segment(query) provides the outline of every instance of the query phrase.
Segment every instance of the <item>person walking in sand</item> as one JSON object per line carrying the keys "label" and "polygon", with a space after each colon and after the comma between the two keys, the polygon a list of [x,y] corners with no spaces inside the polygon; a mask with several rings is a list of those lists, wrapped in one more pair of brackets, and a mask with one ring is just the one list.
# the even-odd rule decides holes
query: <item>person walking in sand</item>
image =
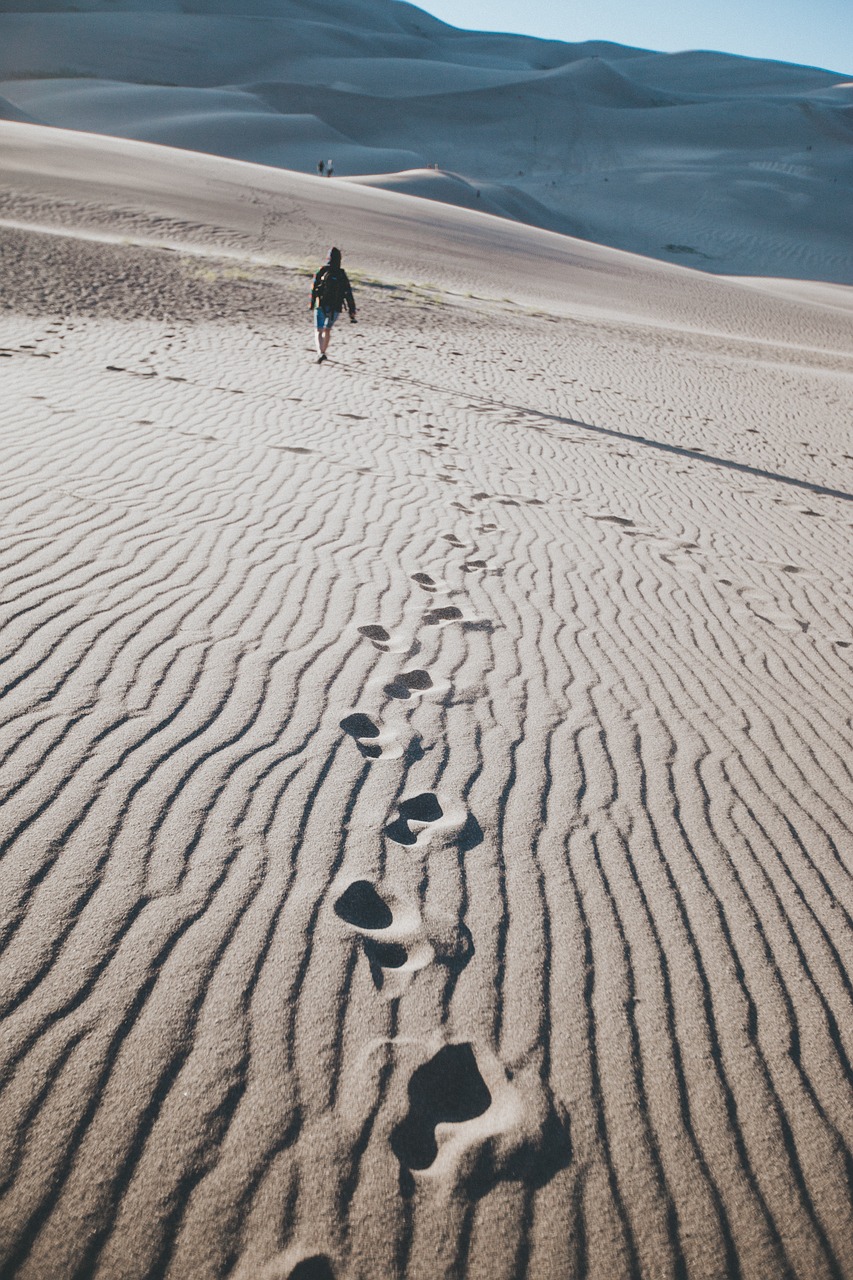
{"label": "person walking in sand", "polygon": [[341,264],[341,251],[334,246],[330,251],[326,264],[318,270],[314,278],[310,305],[315,317],[315,341],[318,355],[317,364],[327,360],[326,354],[333,326],[345,304],[352,324],[356,322],[356,307],[349,279]]}

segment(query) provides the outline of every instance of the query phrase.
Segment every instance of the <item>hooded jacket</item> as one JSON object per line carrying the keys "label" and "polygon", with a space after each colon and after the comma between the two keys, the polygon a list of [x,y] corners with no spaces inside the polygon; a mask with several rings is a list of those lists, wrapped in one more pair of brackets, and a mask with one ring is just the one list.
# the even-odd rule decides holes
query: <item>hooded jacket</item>
{"label": "hooded jacket", "polygon": [[350,283],[341,263],[341,252],[334,247],[330,252],[327,262],[316,274],[314,278],[311,297],[311,306],[320,305],[327,314],[340,312],[345,304],[351,318],[357,312]]}

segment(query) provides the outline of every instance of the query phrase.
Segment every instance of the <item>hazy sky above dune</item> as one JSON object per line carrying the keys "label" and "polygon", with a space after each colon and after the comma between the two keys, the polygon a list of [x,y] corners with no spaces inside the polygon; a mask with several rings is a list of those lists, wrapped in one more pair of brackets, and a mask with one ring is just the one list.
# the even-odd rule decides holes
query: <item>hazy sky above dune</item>
{"label": "hazy sky above dune", "polygon": [[853,10],[849,0],[643,0],[597,0],[594,6],[573,0],[414,0],[420,7],[454,26],[532,34],[569,41],[600,39],[666,51],[702,48],[819,66],[853,75]]}

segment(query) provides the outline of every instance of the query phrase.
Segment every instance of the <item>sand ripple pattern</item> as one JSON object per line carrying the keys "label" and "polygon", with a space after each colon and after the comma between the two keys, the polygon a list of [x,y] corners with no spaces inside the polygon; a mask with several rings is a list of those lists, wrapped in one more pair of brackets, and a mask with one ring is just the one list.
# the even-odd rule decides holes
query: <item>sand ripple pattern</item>
{"label": "sand ripple pattern", "polygon": [[[2,588],[2,876],[2,1266],[21,1280],[271,1277],[824,1278],[853,1277],[851,885],[850,506],[853,472],[841,449],[846,373],[790,366],[781,387],[774,349],[749,381],[734,358],[707,375],[706,342],[615,325],[605,334],[529,316],[399,298],[400,354],[392,364],[379,291],[318,371],[300,322],[301,283],[278,282],[295,319],[235,315],[232,323],[2,316]],[[799,454],[798,403],[826,424]]]}

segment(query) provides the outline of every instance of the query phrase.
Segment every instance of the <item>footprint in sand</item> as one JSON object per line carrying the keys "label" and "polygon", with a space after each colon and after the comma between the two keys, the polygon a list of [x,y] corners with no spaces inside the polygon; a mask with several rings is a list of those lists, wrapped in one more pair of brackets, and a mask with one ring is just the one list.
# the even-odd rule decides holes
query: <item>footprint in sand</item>
{"label": "footprint in sand", "polygon": [[460,548],[465,545],[454,533],[445,533],[440,535],[440,537],[454,547]]}
{"label": "footprint in sand", "polygon": [[706,571],[706,564],[694,554],[699,550],[697,543],[674,539],[662,538],[653,534],[649,539],[650,544],[658,553],[662,561],[674,567],[692,574],[699,574]]}
{"label": "footprint in sand", "polygon": [[491,1105],[492,1096],[481,1074],[471,1044],[447,1044],[432,1058],[413,1073],[408,1088],[410,1107],[408,1114],[391,1134],[391,1146],[403,1169],[422,1170],[429,1168],[439,1155],[435,1129],[442,1124],[459,1124],[483,1115]]}
{"label": "footprint in sand", "polygon": [[542,1188],[560,1169],[568,1168],[572,1155],[568,1116],[556,1104],[541,1079],[539,1062],[533,1061],[510,1076],[494,1054],[467,1042],[446,1044],[413,1072],[408,1084],[408,1112],[390,1133],[390,1145],[399,1162],[401,1193],[409,1196],[419,1181],[443,1182],[451,1191],[463,1179],[471,1196],[478,1199],[500,1181],[516,1181]]}
{"label": "footprint in sand", "polygon": [[373,644],[374,648],[382,652],[392,652],[401,654],[407,651],[411,653],[411,648],[400,633],[389,633],[386,628],[378,624],[367,624],[357,627],[358,633]]}
{"label": "footprint in sand", "polygon": [[346,734],[353,738],[362,756],[368,759],[399,759],[404,752],[397,734],[383,730],[366,714],[355,712],[345,717],[339,724]]}
{"label": "footprint in sand", "polygon": [[371,881],[358,880],[349,884],[334,902],[334,913],[353,930],[368,962],[373,982],[386,998],[398,998],[420,972],[437,963],[458,974],[466,965],[475,951],[468,927],[452,919],[424,919],[417,907],[406,903],[390,894],[383,895]]}
{"label": "footprint in sand", "polygon": [[461,620],[464,617],[460,608],[453,606],[447,606],[429,610],[423,615],[423,620],[426,626],[441,626],[446,625],[452,622]]}
{"label": "footprint in sand", "polygon": [[629,528],[633,527],[635,523],[632,519],[615,515],[604,513],[592,514],[590,518],[598,522],[612,523],[625,528]]}
{"label": "footprint in sand", "polygon": [[328,1254],[318,1251],[312,1252],[297,1245],[274,1257],[259,1269],[254,1265],[250,1271],[242,1268],[233,1273],[235,1280],[336,1280],[337,1274],[333,1263]]}
{"label": "footprint in sand", "polygon": [[391,636],[386,629],[380,625],[376,624],[370,624],[358,627],[358,632],[363,636],[378,645],[386,645],[390,642]]}
{"label": "footprint in sand", "polygon": [[287,1280],[335,1280],[335,1272],[329,1259],[324,1254],[316,1254],[299,1261],[287,1274]]}
{"label": "footprint in sand", "polygon": [[385,835],[393,842],[404,846],[421,848],[439,837],[444,847],[453,847],[465,853],[483,842],[483,831],[473,814],[461,807],[455,808],[443,806],[435,792],[422,792],[400,801],[396,818],[385,826]]}
{"label": "footprint in sand", "polygon": [[[390,697],[402,700],[408,700],[415,696],[438,688],[427,671],[419,669],[413,669],[399,674],[394,681],[384,686],[385,693]],[[450,687],[446,683],[441,686],[445,690]]]}
{"label": "footprint in sand", "polygon": [[334,906],[335,913],[342,919],[360,930],[375,931],[385,930],[392,925],[394,917],[391,908],[380,895],[372,883],[366,880],[358,880],[349,884],[336,900]]}
{"label": "footprint in sand", "polygon": [[416,845],[420,833],[444,816],[444,811],[436,795],[431,792],[424,792],[402,801],[399,806],[398,817],[384,829],[386,834],[397,843],[404,845]]}
{"label": "footprint in sand", "polygon": [[751,588],[736,588],[741,604],[732,609],[733,616],[741,621],[747,620],[751,615],[787,633],[795,634],[809,631],[809,622],[789,613],[769,592]]}
{"label": "footprint in sand", "polygon": [[454,606],[447,606],[426,611],[423,616],[424,625],[432,627],[445,627],[457,622],[465,632],[490,632],[494,630],[494,625],[489,619],[473,617],[465,618],[461,609]]}
{"label": "footprint in sand", "polygon": [[431,592],[444,592],[446,589],[443,583],[424,572],[418,572],[410,576],[414,582],[415,582],[425,590]]}

